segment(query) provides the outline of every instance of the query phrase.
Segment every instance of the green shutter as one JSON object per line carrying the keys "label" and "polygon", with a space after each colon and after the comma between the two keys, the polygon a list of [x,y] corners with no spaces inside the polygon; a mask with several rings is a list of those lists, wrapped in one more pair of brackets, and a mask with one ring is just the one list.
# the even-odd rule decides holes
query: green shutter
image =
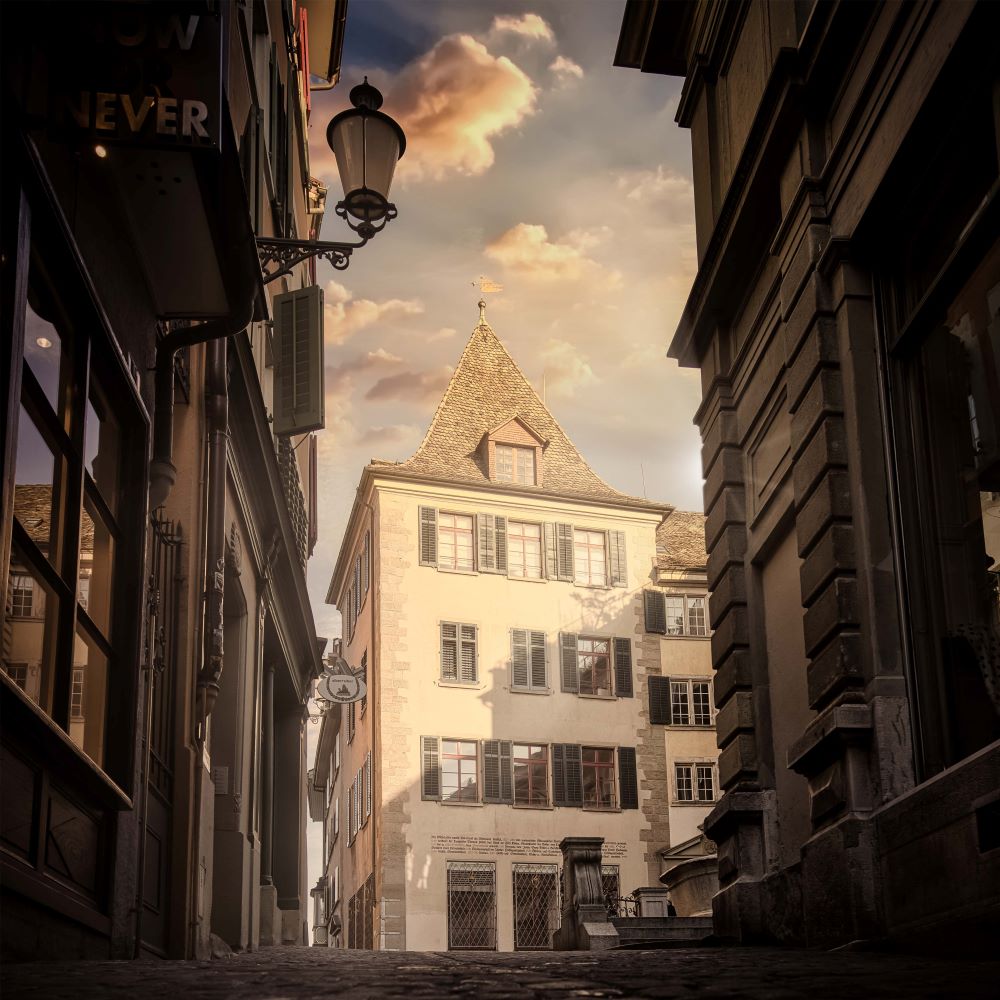
{"label": "green shutter", "polygon": [[419,561],[421,565],[437,565],[437,510],[429,507],[419,507]]}
{"label": "green shutter", "polygon": [[577,649],[577,635],[562,633],[560,637],[561,683],[562,691],[579,693],[579,675]]}
{"label": "green shutter", "polygon": [[318,284],[294,291],[277,295],[273,300],[275,338],[277,342],[277,363],[274,381],[273,404],[273,430],[276,435],[298,435],[325,427],[324,381],[323,292]]}
{"label": "green shutter", "polygon": [[616,696],[621,697],[633,697],[632,651],[632,645],[630,640],[626,638],[615,638],[613,641]]}
{"label": "green shutter", "polygon": [[528,632],[523,629],[511,629],[511,682],[513,687],[524,688],[529,687],[529,667]]}

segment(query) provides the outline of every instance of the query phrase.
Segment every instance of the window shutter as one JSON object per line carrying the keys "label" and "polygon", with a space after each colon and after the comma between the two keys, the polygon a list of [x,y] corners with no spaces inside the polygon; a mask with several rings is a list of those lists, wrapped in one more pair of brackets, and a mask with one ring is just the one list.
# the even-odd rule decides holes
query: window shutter
{"label": "window shutter", "polygon": [[478,568],[480,572],[497,572],[496,546],[495,516],[490,514],[479,514],[476,519],[478,528]]}
{"label": "window shutter", "polygon": [[372,770],[371,753],[369,752],[366,756],[364,768],[364,786],[365,808],[365,817],[370,816],[372,809]]}
{"label": "window shutter", "polygon": [[545,688],[547,684],[545,632],[540,631],[533,631],[529,633],[530,641],[530,687],[541,689]]}
{"label": "window shutter", "polygon": [[629,747],[618,747],[620,809],[637,809],[639,804],[638,799],[638,792],[636,758],[635,748]]}
{"label": "window shutter", "polygon": [[582,748],[578,745],[565,745],[566,805],[578,807],[583,807],[582,757]]}
{"label": "window shutter", "polygon": [[370,540],[370,531],[367,531],[364,538],[362,553],[362,583],[364,594],[368,593],[370,586],[370,573],[371,563]]}
{"label": "window shutter", "polygon": [[565,744],[552,744],[553,798],[553,806],[564,806],[568,804],[566,800],[565,777]]}
{"label": "window shutter", "polygon": [[440,799],[439,741],[437,737],[426,737],[421,737],[422,799]]}
{"label": "window shutter", "polygon": [[666,613],[665,596],[662,592],[653,590],[645,590],[644,595],[645,629],[648,633],[666,634]]}
{"label": "window shutter", "polygon": [[579,693],[579,675],[577,649],[577,636],[573,634],[560,633],[561,683],[562,691]]}
{"label": "window shutter", "polygon": [[668,678],[657,676],[650,676],[647,680],[649,695],[649,720],[651,724],[662,725],[670,725],[670,686]]}
{"label": "window shutter", "polygon": [[627,582],[626,547],[624,531],[609,531],[608,536],[609,558],[609,579],[612,586],[625,587]]}
{"label": "window shutter", "polygon": [[466,683],[474,683],[478,680],[477,645],[477,627],[473,625],[461,625],[460,671],[459,679]]}
{"label": "window shutter", "polygon": [[632,657],[632,648],[631,641],[626,638],[615,638],[613,642],[616,696],[621,697],[633,697]]}
{"label": "window shutter", "polygon": [[558,566],[555,525],[546,522],[543,526],[545,553],[545,559],[546,577],[549,579],[558,579]]}
{"label": "window shutter", "polygon": [[437,565],[437,510],[433,508],[419,507],[419,561],[421,565]]}
{"label": "window shutter", "polygon": [[507,539],[507,518],[503,516],[496,516],[495,522],[496,534],[496,570],[500,573],[506,574],[508,570]]}
{"label": "window shutter", "polygon": [[[361,665],[361,680],[365,683],[367,692],[368,677],[367,670],[367,649],[362,656]],[[362,714],[366,711],[368,697],[367,694],[360,700]]]}
{"label": "window shutter", "polygon": [[523,629],[511,629],[511,674],[513,686],[524,688],[529,686],[529,668],[528,635],[527,631]]}
{"label": "window shutter", "polygon": [[512,741],[506,740],[500,740],[499,745],[500,802],[508,804],[513,804],[512,746]]}
{"label": "window shutter", "polygon": [[557,578],[561,580],[574,581],[574,541],[572,524],[556,524],[557,570]]}
{"label": "window shutter", "polygon": [[458,665],[458,626],[454,623],[442,622],[440,626],[441,640],[441,676],[443,680],[455,681],[459,680]]}
{"label": "window shutter", "polygon": [[277,366],[274,382],[273,415],[273,430],[276,435],[302,434],[325,427],[324,396],[323,290],[320,286],[315,285],[278,295],[273,298],[274,327],[277,344]]}
{"label": "window shutter", "polygon": [[497,803],[501,802],[500,759],[499,740],[493,739],[482,741],[483,755],[483,803]]}

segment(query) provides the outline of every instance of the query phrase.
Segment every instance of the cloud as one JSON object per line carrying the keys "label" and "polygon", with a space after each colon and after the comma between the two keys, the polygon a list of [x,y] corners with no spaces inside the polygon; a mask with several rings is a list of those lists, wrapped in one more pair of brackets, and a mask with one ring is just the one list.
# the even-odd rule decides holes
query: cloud
{"label": "cloud", "polygon": [[578,347],[564,340],[549,339],[538,355],[544,364],[545,390],[557,396],[572,397],[576,391],[599,382],[587,358],[581,354]]}
{"label": "cloud", "polygon": [[375,350],[360,355],[335,367],[332,371],[336,377],[354,373],[358,373],[390,367],[402,363],[402,358],[387,351],[380,347]]}
{"label": "cloud", "polygon": [[616,182],[617,190],[625,192],[626,199],[649,204],[656,202],[675,202],[685,210],[687,214],[693,216],[693,186],[691,180],[659,164],[655,170],[634,171],[619,175]]}
{"label": "cloud", "polygon": [[377,322],[422,314],[425,306],[418,300],[390,299],[379,303],[368,299],[354,299],[351,292],[335,280],[330,280],[325,289],[325,335],[328,343],[337,344],[344,343],[360,330]]}
{"label": "cloud", "polygon": [[410,424],[395,424],[386,426],[370,426],[358,435],[357,444],[361,445],[378,447],[396,444],[406,440],[412,440],[419,437],[421,433],[420,427]]}
{"label": "cloud", "polygon": [[575,80],[582,79],[584,75],[583,69],[576,63],[572,60],[559,54],[549,66],[549,70],[553,73],[559,83],[563,85],[567,84]]}
{"label": "cloud", "polygon": [[542,41],[551,44],[555,44],[555,37],[549,24],[539,15],[532,13],[528,13],[520,16],[508,15],[500,15],[495,17],[491,25],[490,34],[495,35],[506,33],[511,33],[528,39]]}
{"label": "cloud", "polygon": [[408,371],[380,378],[365,394],[365,399],[373,401],[405,401],[421,403],[437,400],[447,386],[453,372],[452,366],[445,366],[430,372],[414,372]]}
{"label": "cloud", "polygon": [[573,281],[587,280],[605,287],[618,287],[620,276],[616,271],[608,271],[585,253],[608,233],[604,230],[574,230],[560,241],[551,241],[545,226],[519,223],[486,246],[485,253],[511,271],[519,273],[526,279],[542,282]]}
{"label": "cloud", "polygon": [[506,56],[494,57],[483,43],[464,33],[443,37],[431,50],[405,66],[387,88],[386,103],[407,133],[407,152],[400,161],[398,173],[401,179],[441,179],[451,172],[471,176],[483,174],[496,160],[492,141],[535,112],[537,91],[530,78]]}
{"label": "cloud", "polygon": [[425,340],[429,343],[444,340],[453,337],[457,334],[457,330],[455,328],[447,327],[442,327],[435,332],[429,335]]}

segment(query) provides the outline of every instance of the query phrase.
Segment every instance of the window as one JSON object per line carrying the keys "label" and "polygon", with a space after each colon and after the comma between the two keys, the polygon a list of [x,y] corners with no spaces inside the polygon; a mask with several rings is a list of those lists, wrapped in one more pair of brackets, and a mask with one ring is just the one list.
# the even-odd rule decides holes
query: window
{"label": "window", "polygon": [[548,749],[546,745],[518,744],[513,745],[514,789],[514,801],[515,805],[548,806]]}
{"label": "window", "polygon": [[680,763],[675,765],[675,796],[677,802],[710,802],[715,801],[715,782],[714,765],[710,763]]}
{"label": "window", "polygon": [[19,573],[12,573],[10,577],[11,615],[15,618],[31,618],[33,611],[33,596],[34,590],[31,576]]}
{"label": "window", "polygon": [[84,670],[79,668],[74,668],[73,672],[72,681],[70,713],[71,720],[78,722],[84,720]]}
{"label": "window", "polygon": [[614,748],[584,747],[582,749],[582,766],[583,802],[584,808],[601,809],[614,809],[616,805],[614,766]]}
{"label": "window", "polygon": [[535,458],[535,448],[530,448],[505,445],[496,445],[496,481],[528,485],[536,485]]}
{"label": "window", "polygon": [[678,680],[671,679],[670,684],[670,724],[686,726],[710,726],[712,723],[710,681]]}
{"label": "window", "polygon": [[477,802],[479,797],[478,776],[478,745],[476,741],[445,740],[441,743],[441,797],[444,802]]}
{"label": "window", "polygon": [[618,915],[619,900],[621,896],[620,886],[619,865],[601,865],[601,881],[602,891],[608,910],[609,915],[614,916]]}
{"label": "window", "polygon": [[441,634],[441,679],[448,682],[459,683],[478,683],[477,629],[476,625],[447,622],[442,622],[440,626]]}
{"label": "window", "polygon": [[332,839],[336,839],[338,837],[340,828],[340,821],[339,798],[334,799],[334,805],[332,823]]}
{"label": "window", "polygon": [[447,873],[448,907],[448,950],[496,950],[496,890],[495,863],[448,862]]}
{"label": "window", "polygon": [[673,636],[681,635],[707,637],[709,633],[707,618],[706,598],[702,596],[667,594],[661,591],[647,590],[644,594],[645,628],[647,632]]}
{"label": "window", "polygon": [[547,690],[546,651],[545,635],[544,631],[535,631],[523,629],[511,629],[511,685],[513,689],[528,690]]}
{"label": "window", "polygon": [[474,539],[473,524],[474,518],[470,515],[460,515],[441,512],[438,517],[438,567],[444,569],[472,572],[474,568],[473,545]]}
{"label": "window", "polygon": [[605,532],[578,529],[574,529],[574,562],[576,583],[589,586],[606,586],[606,541]]}
{"label": "window", "polygon": [[368,681],[367,664],[367,650],[362,654],[361,667],[361,679],[366,685],[366,693],[360,702],[360,712],[362,717],[365,715],[367,707],[367,685]]}
{"label": "window", "polygon": [[372,769],[371,752],[366,755],[363,771],[364,771],[364,787],[363,789],[365,822],[371,814],[372,808]]}
{"label": "window", "polygon": [[577,652],[579,676],[579,689],[581,694],[604,696],[610,696],[612,692],[611,675],[610,639],[589,638],[581,636],[577,638]]}
{"label": "window", "polygon": [[540,525],[511,521],[508,525],[508,544],[509,576],[516,578],[531,579],[542,579],[542,533]]}
{"label": "window", "polygon": [[26,663],[3,663],[3,670],[22,691],[26,690],[27,685],[28,667]]}
{"label": "window", "polygon": [[551,948],[553,935],[560,925],[558,871],[555,864],[522,864],[514,863],[512,867],[513,906],[514,912],[514,945],[516,950],[546,950]]}
{"label": "window", "polygon": [[707,628],[705,598],[688,596],[686,600],[687,604],[687,634],[694,636],[707,636]]}

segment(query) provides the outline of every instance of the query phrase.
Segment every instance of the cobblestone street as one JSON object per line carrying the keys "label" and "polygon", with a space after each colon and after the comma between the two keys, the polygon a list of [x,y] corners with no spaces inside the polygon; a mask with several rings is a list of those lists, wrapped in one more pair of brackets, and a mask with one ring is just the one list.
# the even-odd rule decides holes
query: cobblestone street
{"label": "cobblestone street", "polygon": [[1000,979],[1000,963],[931,959],[891,954],[843,952],[829,953],[771,949],[717,948],[591,953],[390,953],[282,948],[210,962],[86,962],[7,965],[1,976],[4,999],[67,996],[78,998],[177,998],[205,1000],[239,997],[249,1000],[295,1000],[314,997],[367,998],[513,998],[659,998],[704,997],[839,1000],[846,998],[996,998]]}

